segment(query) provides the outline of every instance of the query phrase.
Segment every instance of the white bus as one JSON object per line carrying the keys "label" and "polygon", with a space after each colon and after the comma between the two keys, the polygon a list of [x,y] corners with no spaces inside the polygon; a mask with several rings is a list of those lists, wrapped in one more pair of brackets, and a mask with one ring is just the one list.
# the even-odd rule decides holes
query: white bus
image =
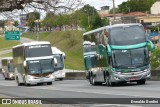
{"label": "white bus", "polygon": [[13,59],[12,57],[6,57],[1,59],[2,69],[2,73],[3,75],[5,80],[8,79],[14,79],[14,72]]}
{"label": "white bus", "polygon": [[53,72],[53,76],[54,76],[56,80],[63,80],[65,77],[64,65],[64,61],[65,57],[66,57],[64,52],[63,52],[57,48],[56,47],[52,47],[52,51],[53,57],[57,59],[57,65],[54,69],[56,70]]}
{"label": "white bus", "polygon": [[52,54],[51,45],[49,42],[44,41],[40,41],[40,42],[37,41],[35,42],[26,43],[16,46],[13,47],[13,58],[15,70],[15,79],[17,82],[18,86],[22,85],[23,84],[27,86],[31,84],[46,83],[49,85],[51,85],[54,78],[52,74],[54,72],[54,68],[56,65],[56,59],[54,59]]}

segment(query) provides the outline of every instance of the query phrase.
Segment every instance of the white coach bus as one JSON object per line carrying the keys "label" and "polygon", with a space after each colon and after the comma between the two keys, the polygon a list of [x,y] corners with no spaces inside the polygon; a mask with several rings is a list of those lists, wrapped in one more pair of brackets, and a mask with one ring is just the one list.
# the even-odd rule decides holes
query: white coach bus
{"label": "white coach bus", "polygon": [[54,69],[55,71],[54,73],[53,71],[53,76],[54,76],[56,80],[63,80],[65,77],[64,64],[64,60],[66,57],[64,52],[63,52],[57,48],[56,47],[52,47],[52,53],[54,58],[56,58],[57,62],[57,67],[56,65]]}
{"label": "white coach bus", "polygon": [[46,83],[49,85],[51,85],[54,78],[52,74],[54,71],[54,66],[56,66],[57,62],[57,60],[53,58],[51,47],[51,45],[49,42],[43,41],[39,41],[41,42],[36,41],[36,42],[25,43],[20,45],[14,46],[12,52],[13,50],[13,58],[15,70],[15,79],[17,82],[18,86],[22,85],[23,84],[27,86],[31,84]]}
{"label": "white coach bus", "polygon": [[5,81],[7,79],[14,79],[14,72],[13,59],[12,57],[5,57],[1,59],[2,69],[2,73],[4,77]]}

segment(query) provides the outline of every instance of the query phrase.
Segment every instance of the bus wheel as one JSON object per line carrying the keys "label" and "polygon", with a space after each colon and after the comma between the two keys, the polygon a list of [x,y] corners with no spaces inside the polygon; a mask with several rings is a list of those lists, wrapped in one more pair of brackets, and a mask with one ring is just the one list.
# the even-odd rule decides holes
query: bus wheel
{"label": "bus wheel", "polygon": [[92,78],[93,77],[89,76],[89,81],[91,85],[92,83]]}
{"label": "bus wheel", "polygon": [[21,82],[20,84],[19,81],[18,77],[17,75],[16,80],[18,86],[22,86]]}
{"label": "bus wheel", "polygon": [[97,82],[95,82],[95,79],[93,75],[91,77],[91,83],[93,86],[97,85]]}
{"label": "bus wheel", "polygon": [[139,85],[145,84],[146,80],[144,79],[140,80],[138,80],[137,83]]}
{"label": "bus wheel", "polygon": [[115,86],[116,83],[115,82],[111,82],[109,78],[110,77],[106,77],[106,84],[110,87]]}
{"label": "bus wheel", "polygon": [[64,78],[59,78],[60,81],[64,80],[62,79]]}
{"label": "bus wheel", "polygon": [[26,78],[24,78],[24,86],[29,86],[31,85],[26,82]]}
{"label": "bus wheel", "polygon": [[52,85],[52,82],[47,82],[47,85]]}

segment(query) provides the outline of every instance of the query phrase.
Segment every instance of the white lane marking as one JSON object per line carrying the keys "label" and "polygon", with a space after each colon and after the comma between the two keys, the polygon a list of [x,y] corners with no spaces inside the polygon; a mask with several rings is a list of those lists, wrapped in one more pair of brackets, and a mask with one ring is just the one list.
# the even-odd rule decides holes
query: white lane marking
{"label": "white lane marking", "polygon": [[99,107],[105,106],[103,107],[109,106],[107,107],[112,106],[122,107],[120,106],[127,107],[144,107],[142,106],[134,105],[130,105],[118,104],[101,104],[97,105],[93,105],[89,107],[98,107],[101,106]]}
{"label": "white lane marking", "polygon": [[[57,89],[53,86],[54,87],[32,87],[30,88],[41,89],[54,90],[58,91],[62,91],[75,92],[82,93],[86,93],[93,94],[91,93],[96,94],[100,94],[104,95],[104,94],[108,95],[106,94],[113,95],[117,95],[128,96],[139,97],[141,97],[139,98],[144,97],[157,98],[159,97],[153,96],[148,96],[144,95],[146,96],[138,95],[131,95],[125,94],[121,94],[114,92],[113,93],[111,92],[108,93],[104,92],[106,93],[102,92],[103,93],[90,91],[84,90],[86,91],[81,90],[77,91],[79,90],[64,89]],[[132,94],[132,93],[131,92],[131,94]]]}

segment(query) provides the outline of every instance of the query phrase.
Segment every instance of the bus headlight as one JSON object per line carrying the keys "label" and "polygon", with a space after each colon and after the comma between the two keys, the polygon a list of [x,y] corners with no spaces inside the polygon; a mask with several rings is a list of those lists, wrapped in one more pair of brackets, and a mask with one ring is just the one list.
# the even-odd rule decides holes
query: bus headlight
{"label": "bus headlight", "polygon": [[148,68],[143,71],[145,72],[150,71],[150,68]]}
{"label": "bus headlight", "polygon": [[28,75],[28,79],[32,80],[33,78],[34,80],[34,77],[30,75]]}
{"label": "bus headlight", "polygon": [[55,75],[54,77],[51,73],[50,76],[49,74],[50,78],[55,79]]}
{"label": "bus headlight", "polygon": [[51,81],[55,81],[55,76],[52,74],[49,75],[49,77],[53,80]]}
{"label": "bus headlight", "polygon": [[13,73],[10,73],[9,76],[10,78],[14,76]]}

